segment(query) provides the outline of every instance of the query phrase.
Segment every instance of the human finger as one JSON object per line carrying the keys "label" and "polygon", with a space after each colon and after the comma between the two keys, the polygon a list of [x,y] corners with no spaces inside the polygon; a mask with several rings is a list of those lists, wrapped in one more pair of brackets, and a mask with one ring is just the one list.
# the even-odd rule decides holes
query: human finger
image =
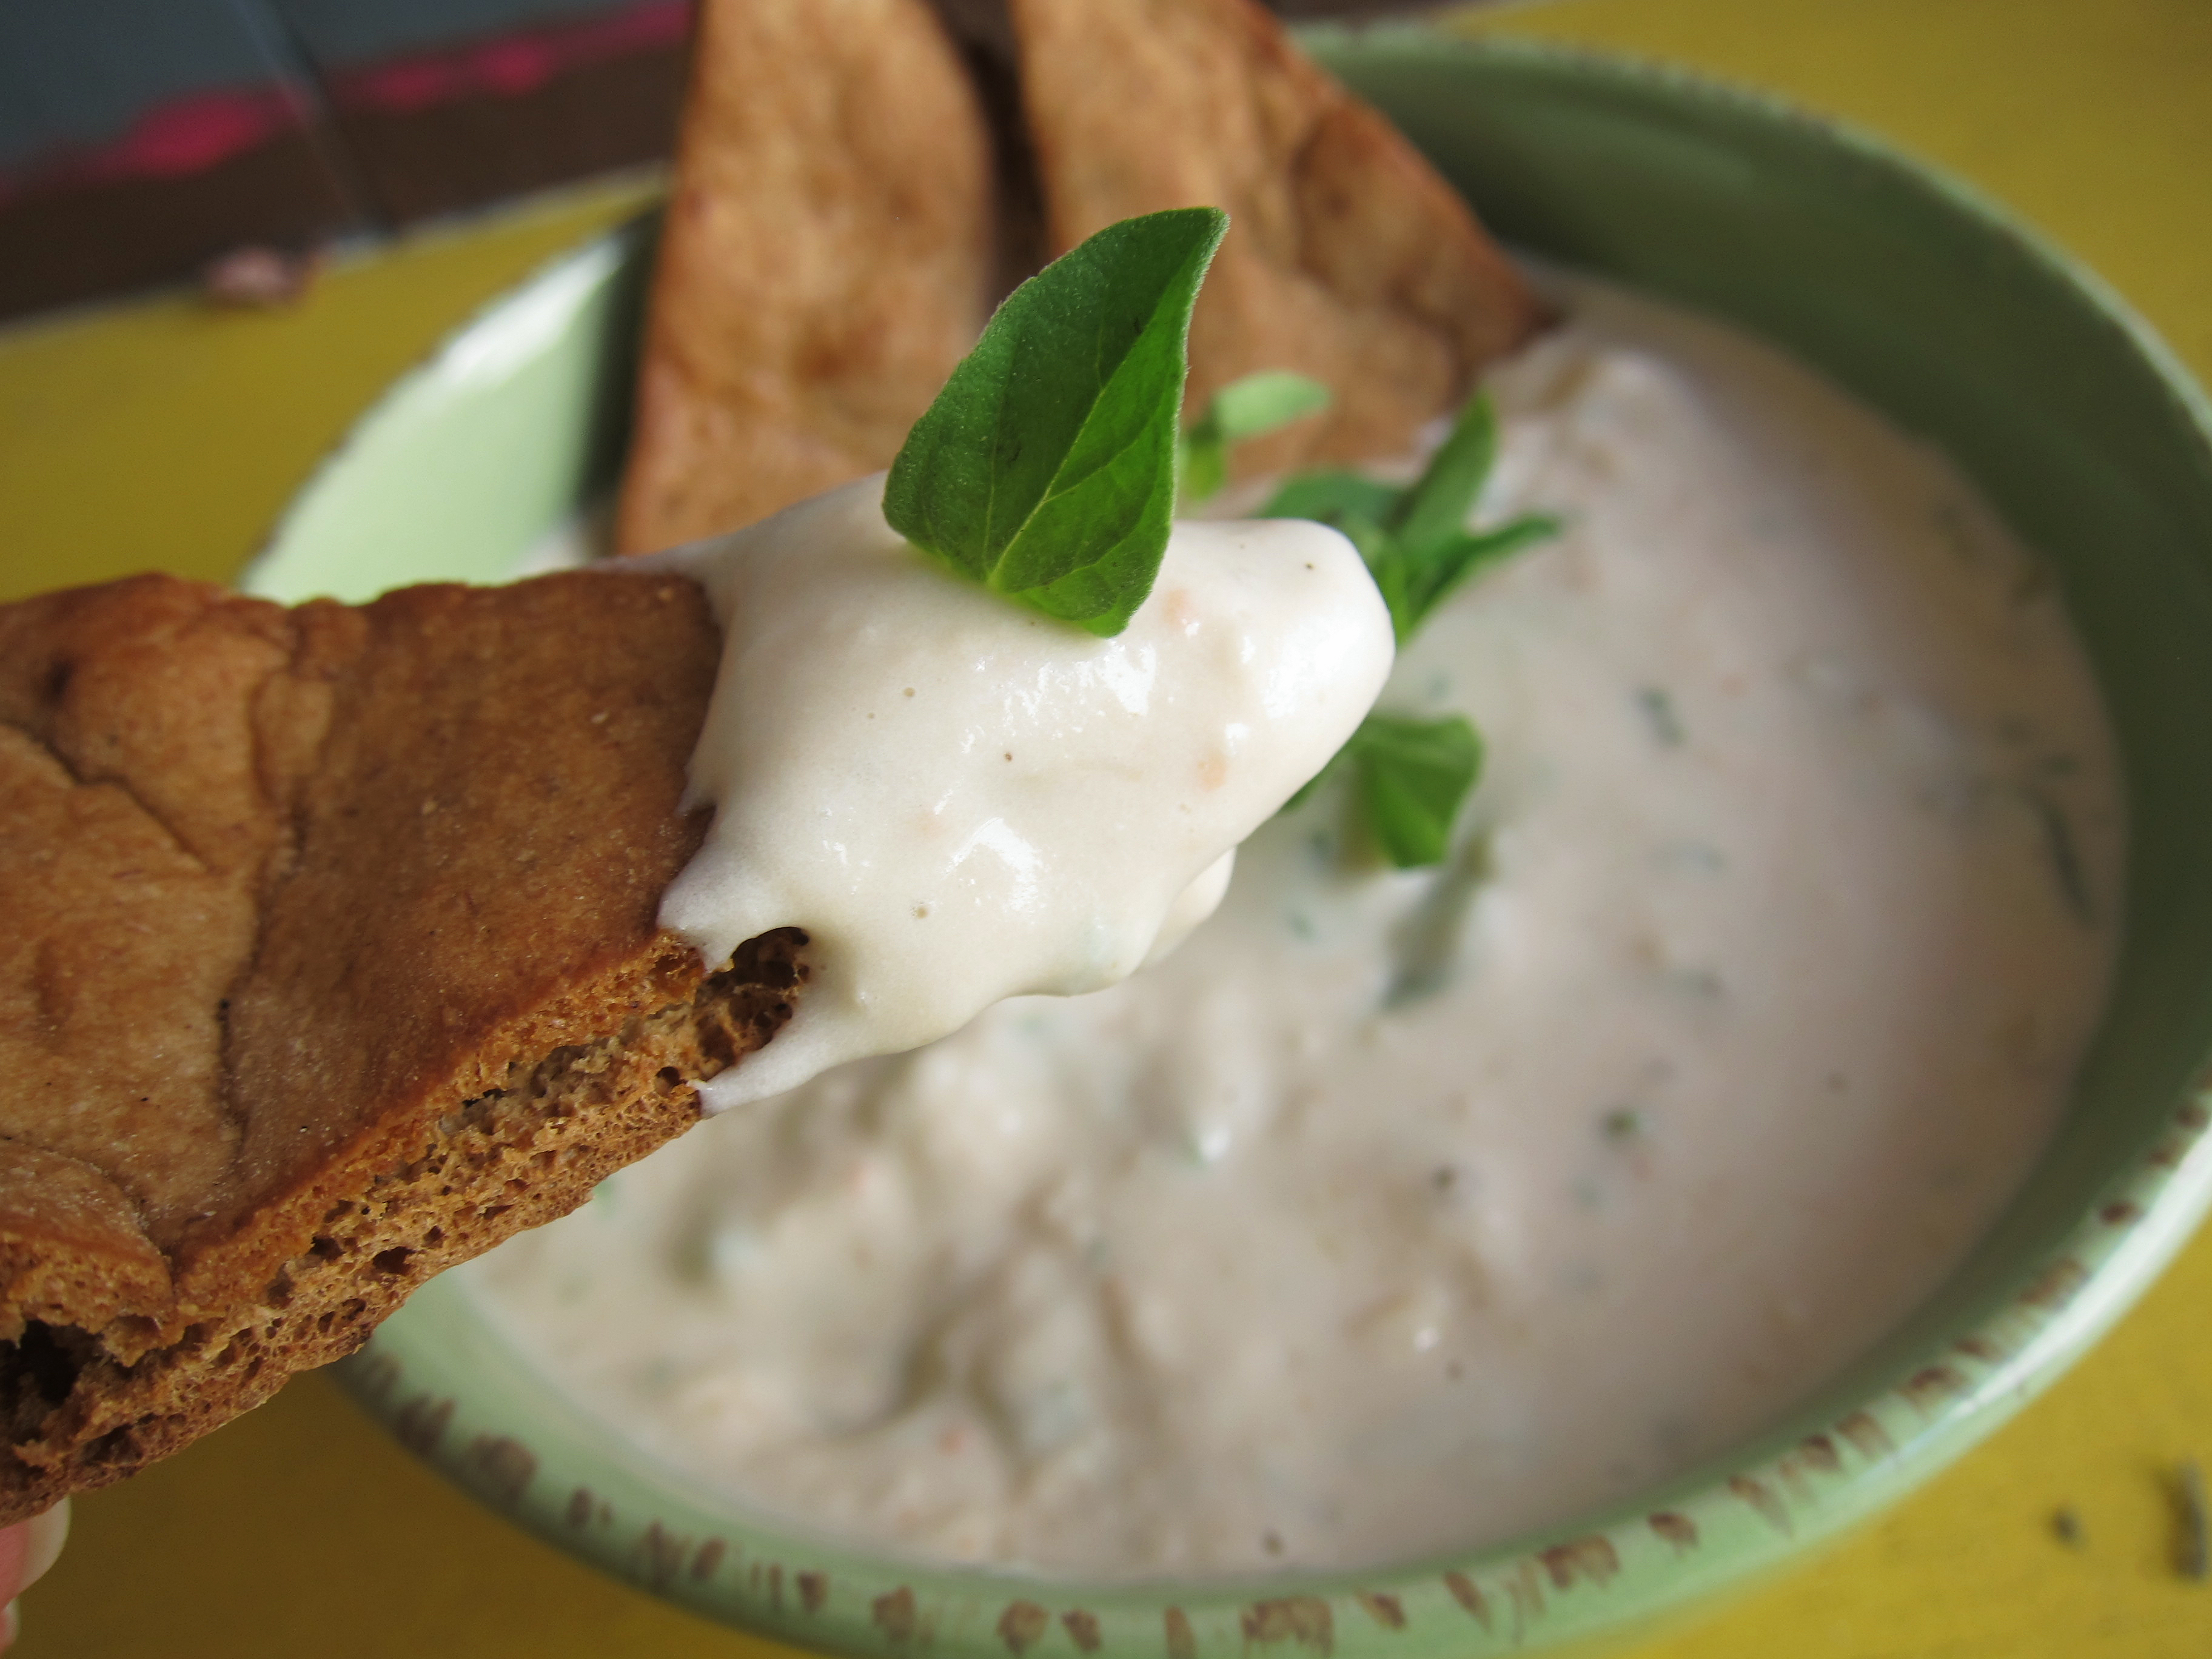
{"label": "human finger", "polygon": [[21,1626],[16,1597],[53,1566],[66,1540],[70,1523],[70,1507],[67,1499],[33,1519],[0,1530],[0,1596],[6,1597],[4,1608],[0,1608],[0,1650],[12,1644]]}

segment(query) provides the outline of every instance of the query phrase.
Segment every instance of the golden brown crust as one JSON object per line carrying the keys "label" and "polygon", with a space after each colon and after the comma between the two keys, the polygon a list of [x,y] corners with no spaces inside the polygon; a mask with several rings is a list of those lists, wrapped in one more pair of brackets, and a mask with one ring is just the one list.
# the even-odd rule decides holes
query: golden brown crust
{"label": "golden brown crust", "polygon": [[[221,1101],[219,1005],[252,946],[256,883],[283,830],[263,803],[248,711],[252,691],[284,664],[288,639],[278,607],[209,596],[186,584],[146,580],[49,596],[0,610],[0,907],[15,925],[0,930],[0,1132],[101,1169],[155,1229],[180,1224],[229,1163],[236,1131]],[[126,1019],[131,1041],[114,1042],[117,1018]]]}
{"label": "golden brown crust", "polygon": [[75,1323],[96,1330],[125,1316],[157,1317],[170,1300],[169,1265],[144,1234],[137,1209],[117,1185],[91,1165],[15,1139],[0,1145],[0,1340],[17,1340],[29,1321]]}
{"label": "golden brown crust", "polygon": [[1121,218],[1170,208],[1212,204],[1229,210],[1232,225],[1201,293],[1191,327],[1189,401],[1195,408],[1225,382],[1261,369],[1295,369],[1329,384],[1335,400],[1328,415],[1237,453],[1240,471],[1401,453],[1423,423],[1462,399],[1481,366],[1524,341],[1543,321],[1541,305],[1457,195],[1383,118],[1309,60],[1255,0],[1012,0],[1025,105],[1054,254]]}
{"label": "golden brown crust", "polygon": [[696,1119],[696,1082],[765,1041],[790,1009],[799,936],[770,935],[715,976],[654,920],[659,894],[699,842],[705,815],[682,810],[685,767],[711,689],[720,638],[696,585],[670,574],[572,573],[500,589],[416,588],[356,610],[321,603],[291,611],[166,578],[147,577],[0,607],[0,912],[25,923],[0,932],[0,1394],[12,1455],[0,1461],[0,1522],[125,1473],[257,1402],[293,1370],[343,1355],[428,1275],[579,1203],[596,1181]]}
{"label": "golden brown crust", "polygon": [[886,465],[981,327],[995,259],[990,139],[976,93],[952,45],[923,0],[707,0],[701,10],[672,193],[660,242],[640,381],[636,426],[616,527],[621,551],[647,552],[734,527]]}

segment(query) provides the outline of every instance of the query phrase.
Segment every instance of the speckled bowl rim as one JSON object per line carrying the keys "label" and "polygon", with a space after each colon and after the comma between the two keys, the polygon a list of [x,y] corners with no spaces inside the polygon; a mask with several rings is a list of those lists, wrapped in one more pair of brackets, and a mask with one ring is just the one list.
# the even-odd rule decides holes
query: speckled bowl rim
{"label": "speckled bowl rim", "polygon": [[[1775,1566],[1894,1501],[1990,1433],[2056,1377],[2137,1298],[2212,1205],[2212,1073],[2202,1072],[2057,1245],[2022,1261],[1995,1310],[1934,1336],[1848,1411],[1795,1420],[1633,1503],[1499,1547],[1371,1571],[1158,1583],[1090,1583],[1010,1571],[944,1569],[842,1546],[738,1513],[678,1471],[653,1465],[532,1379],[448,1282],[429,1285],[341,1371],[349,1391],[410,1449],[507,1516],[589,1562],[708,1616],[800,1645],[853,1653],[1109,1654],[1181,1659],[1285,1646],[1325,1655],[1492,1654],[1620,1634]],[[1520,41],[1459,42],[1425,33],[1419,48],[1673,95],[1818,133],[1887,186],[1940,201],[2001,256],[2037,268],[2072,291],[2163,384],[2179,420],[2212,455],[2212,407],[2157,337],[2100,282],[1972,190],[1863,135],[1809,117],[1786,104],[1663,67]],[[643,254],[643,234],[631,227],[567,256],[482,313],[365,417],[359,431],[402,414],[410,390],[548,289],[592,294]],[[347,462],[343,449],[303,494],[247,582],[268,592],[301,514]],[[1325,51],[1352,52],[1406,35],[1401,28],[1318,36]]]}

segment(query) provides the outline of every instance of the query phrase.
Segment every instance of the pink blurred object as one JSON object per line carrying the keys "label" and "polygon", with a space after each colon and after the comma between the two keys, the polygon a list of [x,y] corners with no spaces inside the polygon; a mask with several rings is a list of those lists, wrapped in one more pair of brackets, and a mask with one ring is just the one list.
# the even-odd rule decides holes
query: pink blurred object
{"label": "pink blurred object", "polygon": [[209,264],[203,274],[204,294],[210,304],[240,308],[278,308],[295,304],[307,295],[325,260],[319,249],[299,254],[269,246],[249,246],[233,250]]}
{"label": "pink blurred object", "polygon": [[70,1526],[70,1506],[66,1500],[45,1514],[0,1531],[0,1597],[5,1598],[5,1607],[0,1607],[0,1650],[12,1645],[20,1631],[20,1616],[16,1598],[53,1565],[65,1541]]}
{"label": "pink blurred object", "polygon": [[532,33],[518,33],[453,50],[440,50],[389,60],[362,69],[339,71],[328,77],[331,94],[341,104],[365,105],[394,112],[410,112],[474,95],[514,96],[542,87],[563,70],[657,48],[679,46],[689,34],[690,0],[647,0],[606,16]]}

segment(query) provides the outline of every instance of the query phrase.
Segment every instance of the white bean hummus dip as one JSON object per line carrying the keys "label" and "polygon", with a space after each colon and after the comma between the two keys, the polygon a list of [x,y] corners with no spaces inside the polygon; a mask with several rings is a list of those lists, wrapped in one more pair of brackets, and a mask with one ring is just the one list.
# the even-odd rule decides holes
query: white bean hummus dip
{"label": "white bean hummus dip", "polygon": [[791,1022],[768,1048],[702,1085],[705,1109],[724,1111],[799,1085],[837,1062],[912,1049],[960,1029],[992,1004],[1024,992],[1067,995],[1109,987],[1172,948],[1222,900],[1238,844],[1328,761],[1371,706],[1393,664],[1392,624],[1357,550],[1336,531],[1296,520],[1176,526],[1149,597],[1121,634],[1103,639],[1009,603],[926,562],[884,520],[880,475],[829,492],[737,532],[658,557],[702,581],[724,632],[721,663],[705,725],[690,765],[689,796],[715,809],[707,842],[663,897],[659,919],[719,964],[747,939],[795,921],[808,932],[809,984]]}
{"label": "white bean hummus dip", "polygon": [[1249,841],[1222,909],[1164,962],[1094,995],[1006,1001],[932,1048],[834,1069],[797,1091],[738,1106],[608,1182],[587,1207],[459,1271],[496,1323],[580,1403],[668,1464],[769,1516],[910,1555],[1114,1576],[1364,1565],[1480,1545],[1611,1501],[1759,1429],[1902,1319],[1991,1221],[2051,1131],[2100,1012],[2116,941],[2124,829],[2117,762],[2094,684],[2045,573],[1947,464],[1769,348],[1650,301],[1577,284],[1568,325],[1493,378],[1505,448],[1480,517],[1550,510],[1566,531],[1454,595],[1398,659],[1383,708],[1468,714],[1486,738],[1488,766],[1445,866],[1401,873],[1345,844],[1346,799],[1326,791]]}

